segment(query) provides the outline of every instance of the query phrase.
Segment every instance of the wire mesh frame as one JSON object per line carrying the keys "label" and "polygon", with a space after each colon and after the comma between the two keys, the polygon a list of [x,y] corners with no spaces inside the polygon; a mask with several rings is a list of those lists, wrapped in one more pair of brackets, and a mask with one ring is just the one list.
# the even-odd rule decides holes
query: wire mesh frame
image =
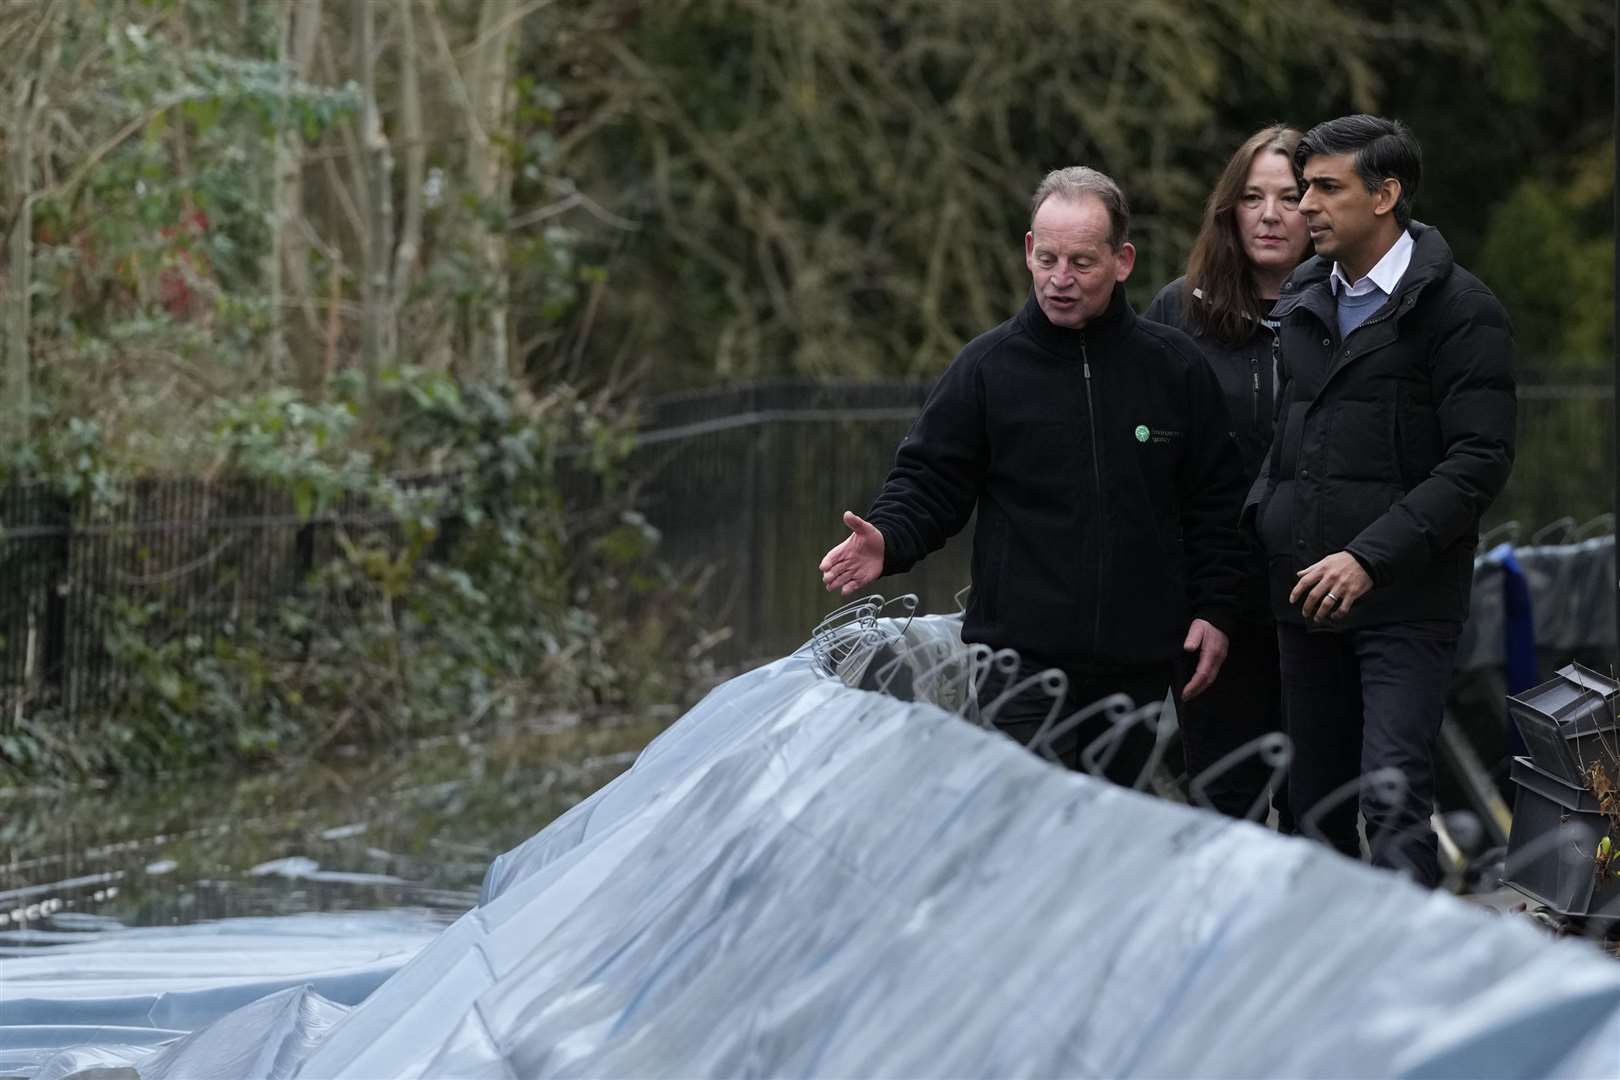
{"label": "wire mesh frame", "polygon": [[398,534],[398,520],[349,495],[326,513],[307,518],[296,514],[290,496],[274,484],[245,480],[207,481],[195,478],[142,479],[122,485],[91,514],[84,500],[75,502],[44,484],[18,484],[0,490],[0,696],[0,735],[28,715],[67,721],[117,710],[131,686],[131,673],[118,656],[180,640],[201,653],[267,611],[337,552],[337,530],[375,529]]}
{"label": "wire mesh frame", "polygon": [[[1026,748],[1058,764],[1055,742],[1090,718],[1105,717],[1106,728],[1073,755],[1081,771],[1103,777],[1123,738],[1138,724],[1155,735],[1155,750],[1133,782],[1116,780],[1140,790],[1162,762],[1166,732],[1174,727],[1174,714],[1159,702],[1134,702],[1119,693],[1088,703],[1064,703],[1068,680],[1062,671],[1026,669],[1016,651],[959,644],[950,656],[941,656],[935,635],[913,636],[907,632],[914,624],[915,596],[888,599],[873,593],[834,609],[816,628],[806,646],[822,676],[867,689],[890,693],[896,672],[909,669],[914,675],[895,696],[936,705],[950,712],[966,712],[959,701],[934,697],[938,684],[922,674],[954,667],[974,683],[993,670],[997,691],[968,718],[995,729],[997,710],[1020,695],[1049,696],[1052,706]],[[1349,780],[1297,816],[1298,834],[1331,845],[1321,822],[1339,806],[1382,806],[1393,825],[1366,829],[1366,854],[1395,872],[1423,879],[1406,845],[1432,830],[1437,834],[1441,856],[1441,889],[1461,893],[1496,893],[1506,885],[1520,890],[1519,879],[1525,868],[1555,850],[1591,861],[1602,831],[1587,823],[1567,820],[1551,833],[1520,838],[1511,849],[1477,813],[1461,809],[1436,814],[1432,807],[1410,808],[1410,779],[1399,770],[1386,768]],[[1273,792],[1282,791],[1293,756],[1292,743],[1283,732],[1268,732],[1231,751],[1197,775],[1182,778],[1179,791],[1186,802],[1219,813],[1207,790],[1224,773],[1253,758],[1265,767],[1265,781],[1243,817],[1252,822],[1264,822]],[[1582,917],[1567,917],[1530,893],[1523,906],[1554,931],[1612,938],[1620,928],[1620,893],[1606,897]],[[906,612],[904,619],[884,619],[880,613],[898,602]]]}

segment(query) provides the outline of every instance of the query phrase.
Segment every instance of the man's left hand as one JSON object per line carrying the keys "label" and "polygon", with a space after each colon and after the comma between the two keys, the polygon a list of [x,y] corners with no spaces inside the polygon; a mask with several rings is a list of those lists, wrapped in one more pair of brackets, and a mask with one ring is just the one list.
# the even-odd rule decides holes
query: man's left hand
{"label": "man's left hand", "polygon": [[1297,574],[1298,580],[1289,596],[1289,605],[1301,604],[1301,610],[1306,619],[1320,623],[1330,619],[1339,620],[1347,616],[1357,599],[1372,588],[1372,581],[1360,562],[1350,553],[1342,551],[1326,557]]}
{"label": "man's left hand", "polygon": [[1182,691],[1182,699],[1192,699],[1213,683],[1226,657],[1229,645],[1227,636],[1217,627],[1203,619],[1193,619],[1184,643],[1184,650],[1190,653],[1197,651],[1198,661],[1195,670]]}

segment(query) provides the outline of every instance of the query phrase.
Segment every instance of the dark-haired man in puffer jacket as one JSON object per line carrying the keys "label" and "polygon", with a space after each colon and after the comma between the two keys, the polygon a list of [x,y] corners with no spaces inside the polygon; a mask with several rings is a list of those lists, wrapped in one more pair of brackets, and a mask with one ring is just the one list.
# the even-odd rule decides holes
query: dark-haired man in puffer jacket
{"label": "dark-haired man in puffer jacket", "polygon": [[1288,797],[1302,825],[1314,820],[1337,849],[1358,857],[1356,778],[1392,769],[1405,781],[1393,802],[1374,784],[1361,784],[1359,806],[1374,864],[1404,869],[1425,884],[1440,881],[1436,838],[1430,826],[1434,787],[1433,757],[1461,624],[1467,617],[1479,520],[1508,479],[1513,458],[1516,402],[1508,315],[1487,287],[1457,264],[1439,231],[1410,220],[1422,166],[1418,143],[1402,124],[1377,117],[1353,115],[1316,126],[1302,139],[1295,157],[1304,189],[1300,204],[1318,254],[1294,271],[1272,315],[1281,322],[1283,387],[1273,447],[1245,508],[1267,552],[1279,641],[1286,720],[1295,747]]}

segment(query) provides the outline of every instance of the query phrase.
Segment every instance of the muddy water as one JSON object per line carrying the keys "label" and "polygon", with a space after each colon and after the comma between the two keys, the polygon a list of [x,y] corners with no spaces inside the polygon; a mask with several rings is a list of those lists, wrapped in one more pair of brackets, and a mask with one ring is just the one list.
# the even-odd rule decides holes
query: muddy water
{"label": "muddy water", "polygon": [[127,789],[0,792],[0,959],[103,931],[188,924],[240,916],[269,916],[316,912],[396,910],[446,924],[474,904],[484,870],[494,856],[520,842],[627,767],[661,725],[642,722],[561,729],[529,726],[480,733],[477,738],[443,738],[377,752],[366,760],[338,759],[232,777],[181,777]]}

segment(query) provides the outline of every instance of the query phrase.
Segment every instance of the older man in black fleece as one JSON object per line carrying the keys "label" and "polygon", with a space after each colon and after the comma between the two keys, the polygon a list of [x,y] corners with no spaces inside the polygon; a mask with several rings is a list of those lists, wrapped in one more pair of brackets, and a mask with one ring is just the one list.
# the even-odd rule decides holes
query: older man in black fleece
{"label": "older man in black fleece", "polygon": [[[1125,693],[1139,704],[1162,699],[1173,685],[1188,697],[1199,694],[1219,673],[1244,563],[1237,521],[1246,487],[1220,387],[1192,340],[1171,328],[1138,320],[1123,292],[1136,255],[1127,238],[1129,211],[1119,185],[1095,169],[1072,167],[1051,172],[1035,191],[1025,253],[1033,294],[1017,315],[967,344],[941,377],[898,451],[895,465],[866,519],[845,513],[851,534],[820,563],[826,588],[848,595],[886,574],[903,572],[963,527],[976,507],[972,593],[962,633],[966,642],[1019,650],[1027,673],[1056,666],[1070,678],[1063,716],[1112,693]],[[998,727],[1023,742],[1034,734],[1050,710],[1050,699],[1035,689],[998,710]],[[1137,728],[1113,755],[1109,776],[1127,782],[1137,779],[1153,747],[1150,733]],[[1107,721],[1097,717],[1055,747],[1072,766],[1086,745],[1107,732]],[[993,676],[980,691],[981,704],[998,695],[1006,684]],[[1177,674],[1195,658],[1196,666],[1184,683]]]}

